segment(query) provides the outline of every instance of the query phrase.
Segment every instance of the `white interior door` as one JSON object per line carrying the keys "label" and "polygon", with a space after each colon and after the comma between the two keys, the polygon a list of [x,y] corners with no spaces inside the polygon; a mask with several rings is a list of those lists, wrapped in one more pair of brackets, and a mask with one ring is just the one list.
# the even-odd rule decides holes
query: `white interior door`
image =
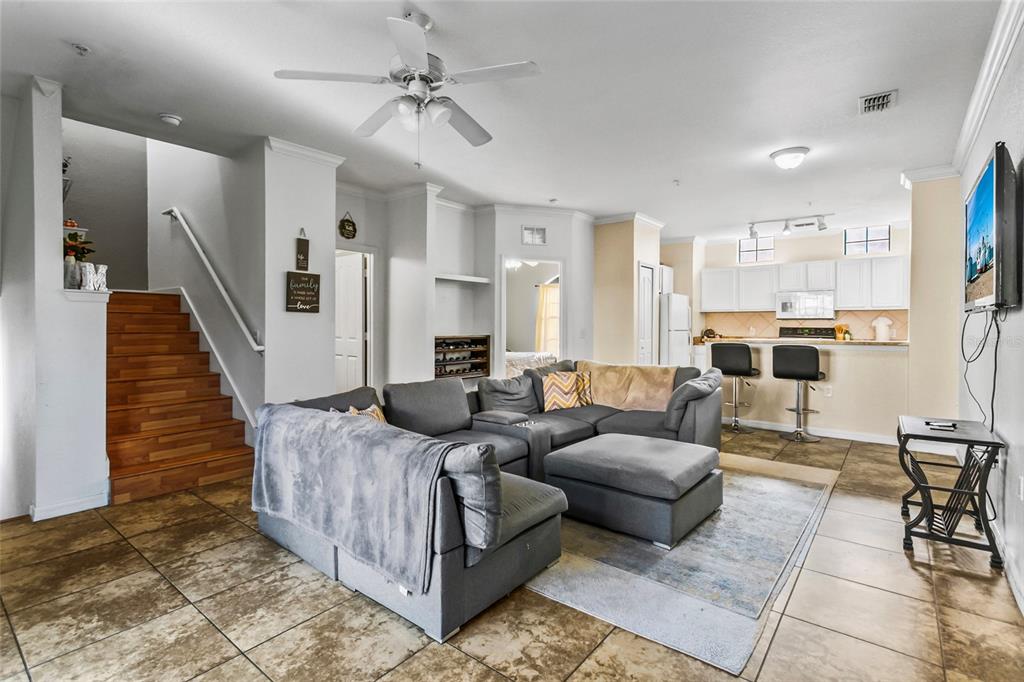
{"label": "white interior door", "polygon": [[640,264],[639,268],[638,281],[638,298],[637,302],[638,310],[638,329],[637,358],[638,364],[654,364],[654,339],[655,329],[654,302],[655,270],[653,266]]}
{"label": "white interior door", "polygon": [[365,340],[366,300],[364,266],[364,255],[360,253],[340,253],[336,255],[335,338],[335,380],[337,392],[342,392],[365,385]]}

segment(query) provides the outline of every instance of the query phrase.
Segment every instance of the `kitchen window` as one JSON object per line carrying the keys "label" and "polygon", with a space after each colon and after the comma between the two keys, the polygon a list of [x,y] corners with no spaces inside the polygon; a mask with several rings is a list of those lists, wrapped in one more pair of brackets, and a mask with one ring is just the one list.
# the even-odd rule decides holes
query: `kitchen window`
{"label": "kitchen window", "polygon": [[844,231],[844,255],[852,255],[883,253],[888,253],[891,248],[891,225],[869,227],[849,228]]}
{"label": "kitchen window", "polygon": [[738,242],[738,264],[772,262],[774,259],[774,237],[770,236],[762,237],[740,239]]}

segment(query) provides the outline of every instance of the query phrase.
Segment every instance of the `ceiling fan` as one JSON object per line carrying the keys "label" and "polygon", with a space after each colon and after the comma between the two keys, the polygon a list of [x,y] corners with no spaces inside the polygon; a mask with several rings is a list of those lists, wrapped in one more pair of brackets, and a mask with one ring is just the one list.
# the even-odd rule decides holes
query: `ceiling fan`
{"label": "ceiling fan", "polygon": [[495,81],[536,75],[540,73],[539,67],[531,60],[449,73],[443,59],[427,52],[426,33],[434,24],[427,15],[408,11],[403,18],[387,17],[388,30],[399,52],[390,62],[388,76],[382,76],[329,72],[286,70],[276,71],[274,75],[281,79],[346,82],[395,85],[404,90],[404,94],[389,100],[355,130],[356,135],[370,137],[392,118],[397,118],[412,130],[419,130],[425,116],[431,123],[439,126],[448,123],[474,147],[490,142],[492,136],[451,98],[437,94],[443,86]]}

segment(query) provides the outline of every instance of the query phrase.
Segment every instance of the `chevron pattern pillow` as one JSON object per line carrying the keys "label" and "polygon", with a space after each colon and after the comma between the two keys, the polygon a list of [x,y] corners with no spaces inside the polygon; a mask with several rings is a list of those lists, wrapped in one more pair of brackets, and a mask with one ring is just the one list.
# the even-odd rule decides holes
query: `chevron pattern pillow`
{"label": "chevron pattern pillow", "polygon": [[592,392],[589,373],[573,372],[553,372],[543,377],[544,402],[544,410],[548,411],[578,407],[593,404]]}
{"label": "chevron pattern pillow", "polygon": [[371,405],[366,409],[360,410],[354,406],[349,406],[348,414],[366,416],[376,420],[382,423],[387,423],[386,419],[380,407],[376,405]]}

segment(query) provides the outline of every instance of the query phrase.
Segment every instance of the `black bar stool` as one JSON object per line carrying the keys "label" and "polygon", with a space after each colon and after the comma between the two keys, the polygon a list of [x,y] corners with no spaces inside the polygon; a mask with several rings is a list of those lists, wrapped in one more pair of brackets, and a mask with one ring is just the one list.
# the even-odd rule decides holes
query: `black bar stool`
{"label": "black bar stool", "polygon": [[733,407],[733,415],[729,429],[736,433],[751,433],[752,429],[741,426],[738,415],[740,407],[749,407],[749,403],[741,403],[739,388],[741,381],[748,386],[750,385],[745,378],[759,376],[760,370],[752,367],[752,356],[750,346],[743,343],[713,343],[711,349],[711,365],[721,371],[723,375],[732,376],[732,403],[724,403]]}
{"label": "black bar stool", "polygon": [[805,408],[804,386],[816,391],[810,382],[824,380],[826,376],[819,368],[819,350],[813,346],[780,344],[773,347],[773,374],[775,378],[796,380],[796,406],[785,409],[796,413],[795,431],[781,434],[781,438],[797,442],[817,442],[821,439],[808,433],[804,427],[804,415],[819,411]]}

